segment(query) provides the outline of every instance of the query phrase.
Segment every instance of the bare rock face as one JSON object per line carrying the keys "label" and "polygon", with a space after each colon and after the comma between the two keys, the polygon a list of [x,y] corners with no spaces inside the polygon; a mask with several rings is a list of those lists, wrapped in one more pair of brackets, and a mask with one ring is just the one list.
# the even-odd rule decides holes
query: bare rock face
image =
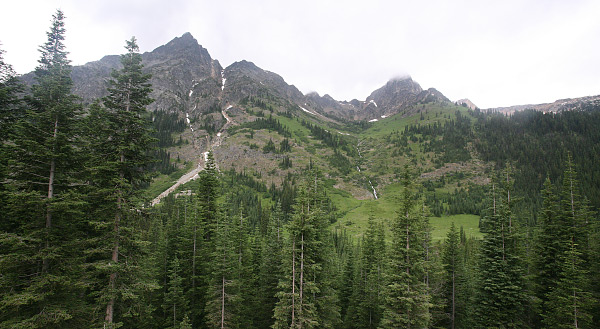
{"label": "bare rock face", "polygon": [[464,98],[466,99],[462,99],[455,101],[456,106],[457,105],[466,107],[472,110],[474,110],[478,108],[473,102],[468,99]]}
{"label": "bare rock face", "polygon": [[294,103],[299,103],[303,101],[304,96],[295,86],[287,84],[282,77],[272,72],[267,71],[257,67],[254,63],[243,60],[239,62],[235,62],[225,69],[224,74],[226,81],[226,88],[224,88],[224,97],[230,102],[237,102],[247,96],[267,96],[276,97],[288,100]]}
{"label": "bare rock face", "polygon": [[221,90],[221,77],[220,73],[222,69],[218,61],[213,60],[207,50],[200,46],[190,33],[186,33],[180,37],[174,39],[165,45],[157,48],[151,52],[142,54],[144,67],[147,72],[152,74],[153,97],[156,101],[150,106],[150,110],[159,109],[178,111],[189,113],[203,112],[202,110],[211,106],[217,99]]}
{"label": "bare rock face", "polygon": [[423,91],[419,84],[413,81],[411,77],[405,77],[391,80],[384,86],[374,91],[367,99],[367,103],[371,104],[376,108],[372,108],[370,119],[379,117],[382,115],[401,112],[400,111],[404,108],[415,103],[417,100],[417,95]]}

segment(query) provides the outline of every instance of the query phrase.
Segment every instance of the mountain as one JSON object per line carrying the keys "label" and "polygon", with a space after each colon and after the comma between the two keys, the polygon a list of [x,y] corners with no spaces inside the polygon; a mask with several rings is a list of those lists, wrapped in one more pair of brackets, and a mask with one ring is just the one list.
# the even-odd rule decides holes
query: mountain
{"label": "mountain", "polygon": [[494,111],[508,114],[528,109],[544,112],[544,113],[551,112],[557,113],[557,112],[577,110],[585,110],[596,107],[600,104],[600,94],[595,96],[590,96],[570,99],[561,99],[551,103],[538,104],[518,105],[506,107],[491,108],[486,111]]}
{"label": "mountain", "polygon": [[468,108],[472,110],[474,110],[478,108],[473,102],[468,99],[464,98],[466,99],[461,99],[454,102],[455,104],[463,106]]}
{"label": "mountain", "polygon": [[[222,170],[233,170],[251,175],[263,183],[282,186],[287,178],[297,174],[306,166],[312,164],[322,168],[333,187],[360,199],[374,198],[397,179],[397,174],[407,163],[418,167],[423,179],[440,179],[453,172],[466,173],[465,183],[481,184],[486,182],[486,172],[491,165],[479,158],[475,140],[469,140],[474,134],[464,118],[479,120],[469,111],[478,108],[466,98],[454,103],[434,88],[424,89],[409,76],[394,78],[375,90],[365,100],[337,101],[329,95],[322,96],[315,92],[305,95],[277,74],[263,69],[244,59],[223,68],[189,32],[166,44],[142,55],[145,72],[152,74],[153,97],[156,101],[148,107],[151,111],[171,113],[176,120],[184,120],[186,129],[166,132],[181,143],[166,147],[165,151],[181,172],[179,176],[202,168],[207,151],[212,150],[218,165]],[[119,56],[111,55],[72,69],[75,93],[88,103],[104,95],[110,72],[120,66]],[[494,109],[505,113],[527,108],[555,112],[570,109],[582,109],[600,104],[600,96],[562,100],[551,104],[531,105]],[[33,83],[33,73],[22,77],[28,83]]]}

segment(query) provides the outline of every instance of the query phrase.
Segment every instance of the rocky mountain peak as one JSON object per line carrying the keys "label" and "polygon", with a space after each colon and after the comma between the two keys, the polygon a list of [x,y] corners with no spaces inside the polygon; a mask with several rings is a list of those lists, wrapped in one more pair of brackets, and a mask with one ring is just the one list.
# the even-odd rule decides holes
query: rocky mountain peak
{"label": "rocky mountain peak", "polygon": [[382,87],[376,90],[365,100],[369,110],[365,117],[368,119],[378,118],[383,115],[388,115],[397,113],[408,106],[412,105],[418,100],[418,96],[423,90],[420,85],[409,76],[402,77],[396,78],[390,80]]}
{"label": "rocky mountain peak", "polygon": [[474,110],[478,108],[473,102],[466,98],[465,98],[463,99],[462,99],[455,101],[455,104],[462,106],[464,106],[472,110]]}
{"label": "rocky mountain peak", "polygon": [[180,37],[175,38],[166,44],[157,48],[151,52],[144,53],[143,56],[145,61],[145,65],[150,65],[155,61],[164,61],[165,59],[176,58],[185,58],[195,62],[196,64],[205,65],[211,65],[212,59],[207,50],[201,46],[193,36],[188,31]]}

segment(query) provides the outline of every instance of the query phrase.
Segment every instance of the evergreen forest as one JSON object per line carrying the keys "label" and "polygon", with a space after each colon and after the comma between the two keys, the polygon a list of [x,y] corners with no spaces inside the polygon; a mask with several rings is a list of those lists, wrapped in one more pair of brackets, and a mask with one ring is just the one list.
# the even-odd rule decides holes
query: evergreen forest
{"label": "evergreen forest", "polygon": [[[365,216],[361,235],[350,235],[338,222],[345,212],[336,204],[330,177],[357,172],[352,160],[363,156],[344,135],[307,120],[293,120],[293,108],[280,115],[264,115],[274,108],[259,97],[242,99],[263,115],[231,132],[267,130],[279,134],[258,151],[276,156],[280,169],[297,168],[299,173],[285,176],[282,184],[267,185],[248,170],[220,170],[212,152],[207,152],[205,167],[187,187],[189,193],[171,194],[152,207],[146,193],[154,176],[174,174],[178,168],[168,149],[189,142],[178,136],[188,127],[182,117],[167,111],[148,111],[153,90],[134,36],[126,42],[119,69],[113,71],[104,96],[86,105],[72,91],[71,66],[64,43],[65,23],[63,11],[57,10],[40,53],[34,84],[27,88],[0,55],[0,303],[0,328],[305,328],[600,328],[600,107],[557,113],[525,111],[509,115],[460,110],[444,123],[410,124],[384,137],[390,153],[408,160],[393,170],[398,187],[394,192],[394,216],[387,217],[374,211]],[[490,165],[485,185],[460,185],[449,193],[437,194],[443,180],[461,179],[455,176],[424,180],[413,145],[418,142],[435,157],[433,166],[468,161],[475,154]],[[298,164],[292,154],[298,146],[290,122],[307,131],[324,147],[334,150],[325,158],[335,175],[309,160]],[[455,214],[478,215],[482,237],[473,237],[453,223],[441,239],[433,239],[432,218]],[[347,125],[365,132],[372,124],[362,122]],[[376,178],[367,181],[375,191]]]}

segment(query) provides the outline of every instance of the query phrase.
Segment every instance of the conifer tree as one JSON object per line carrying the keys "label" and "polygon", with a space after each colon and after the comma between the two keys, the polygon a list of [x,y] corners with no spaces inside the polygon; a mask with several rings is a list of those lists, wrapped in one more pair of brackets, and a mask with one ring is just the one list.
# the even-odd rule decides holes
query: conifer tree
{"label": "conifer tree", "polygon": [[[85,303],[78,303],[75,298],[81,290],[77,269],[81,259],[79,220],[83,213],[83,204],[80,192],[82,181],[79,175],[82,163],[78,153],[81,137],[78,124],[81,118],[81,107],[71,93],[72,81],[70,77],[71,68],[64,45],[64,14],[58,9],[52,20],[46,43],[39,48],[41,57],[35,72],[35,83],[27,100],[28,109],[15,117],[15,85],[6,66],[2,68],[8,79],[2,82],[2,119],[8,118],[13,128],[8,136],[2,135],[2,151],[8,156],[6,169],[10,174],[10,193],[3,193],[4,208],[3,215],[12,218],[1,225],[7,230],[2,232],[1,244],[2,254],[1,271],[3,278],[0,285],[3,297],[0,303],[0,319],[6,327],[59,328],[85,325],[80,312],[86,313]],[[3,134],[8,131],[2,126]],[[5,143],[7,136],[11,143]]]}
{"label": "conifer tree", "polygon": [[562,186],[560,208],[557,214],[559,218],[558,225],[553,225],[551,241],[541,240],[553,255],[545,258],[554,257],[548,260],[554,267],[540,272],[545,280],[542,283],[548,285],[544,287],[542,322],[545,326],[555,328],[576,328],[589,326],[592,319],[590,312],[592,306],[591,291],[588,270],[593,265],[585,263],[591,255],[590,242],[593,215],[579,193],[579,183],[570,154],[567,160]]}
{"label": "conifer tree", "polygon": [[425,280],[425,252],[423,242],[425,238],[425,220],[422,210],[422,206],[418,201],[408,169],[406,167],[403,179],[403,191],[397,216],[392,223],[392,243],[390,248],[384,311],[380,328],[423,328],[429,326],[431,320],[430,307],[430,298]]}
{"label": "conifer tree", "polygon": [[550,180],[546,179],[542,193],[543,202],[541,211],[538,217],[538,225],[536,237],[536,256],[534,260],[534,269],[535,273],[533,277],[535,301],[534,305],[537,314],[542,315],[543,311],[548,309],[549,295],[550,291],[555,289],[559,279],[560,263],[560,257],[565,254],[567,243],[569,226],[563,222],[563,218],[560,214],[560,205],[559,200],[554,191],[554,187]]}
{"label": "conifer tree", "polygon": [[385,254],[385,237],[383,223],[377,223],[373,216],[369,216],[367,229],[362,240],[361,248],[359,248],[360,254],[357,261],[356,277],[355,277],[348,311],[344,319],[346,328],[377,328],[381,319],[383,310],[384,294],[384,284]]}
{"label": "conifer tree", "polygon": [[205,311],[205,307],[208,301],[208,287],[212,277],[210,266],[211,256],[215,251],[215,246],[212,240],[215,234],[219,209],[216,199],[220,196],[219,183],[219,176],[212,152],[209,152],[206,156],[206,160],[204,170],[199,173],[197,194],[195,202],[196,213],[193,219],[192,258],[193,261],[192,266],[191,288],[188,293],[191,307],[190,314],[190,321],[194,327],[198,326],[205,322],[207,313]]}
{"label": "conifer tree", "polygon": [[186,314],[187,302],[183,289],[183,279],[181,276],[181,271],[179,259],[176,255],[175,257],[171,262],[168,274],[168,280],[167,286],[168,286],[165,298],[165,303],[164,307],[168,313],[172,316],[171,328],[179,328],[180,321],[184,321],[184,315]]}
{"label": "conifer tree", "polygon": [[88,128],[90,132],[89,149],[92,154],[88,163],[89,173],[92,184],[90,194],[95,196],[93,210],[95,219],[91,223],[96,232],[96,240],[89,242],[94,245],[94,252],[90,257],[94,260],[95,268],[101,273],[95,274],[105,279],[104,287],[95,294],[99,303],[104,305],[103,325],[108,328],[121,326],[125,317],[135,316],[146,303],[139,297],[156,286],[143,270],[141,266],[147,255],[144,248],[145,243],[141,237],[140,224],[140,185],[149,179],[145,169],[151,160],[148,154],[153,140],[150,133],[150,123],[146,108],[153,101],[149,96],[152,89],[149,83],[150,75],[143,73],[142,59],[135,38],[133,37],[125,43],[126,53],[121,56],[122,70],[112,72],[108,90],[108,96],[102,99],[102,104],[95,105],[90,112]]}
{"label": "conifer tree", "polygon": [[464,302],[462,292],[461,294],[464,273],[463,268],[463,256],[461,250],[459,233],[456,229],[453,221],[444,244],[442,259],[445,272],[444,288],[445,312],[449,318],[449,327],[453,329],[460,326],[460,316],[463,315]]}
{"label": "conifer tree", "polygon": [[259,287],[258,296],[260,303],[259,313],[257,317],[259,321],[256,325],[257,327],[268,328],[272,326],[274,321],[273,317],[273,313],[277,300],[276,296],[278,283],[282,278],[282,252],[284,244],[283,231],[283,219],[284,215],[279,201],[270,215],[266,233],[262,241],[262,254],[259,272]]}
{"label": "conifer tree", "polygon": [[8,201],[8,184],[4,183],[8,180],[8,160],[11,156],[10,148],[6,145],[11,135],[13,134],[15,122],[23,116],[24,108],[22,98],[18,95],[23,91],[24,87],[19,81],[11,65],[5,62],[3,56],[4,50],[0,49],[0,182],[4,182],[0,186],[0,232],[7,232],[13,230],[15,223],[11,216],[9,216]]}
{"label": "conifer tree", "polygon": [[274,312],[275,323],[272,328],[313,328],[317,327],[328,328],[336,326],[339,322],[339,309],[337,305],[337,297],[333,288],[334,268],[332,262],[334,258],[327,230],[328,222],[323,215],[324,199],[322,183],[317,171],[310,168],[305,179],[299,190],[294,209],[294,213],[287,227],[288,235],[284,245],[283,266],[284,276],[279,285],[280,290],[277,295],[278,299]]}
{"label": "conifer tree", "polygon": [[477,327],[492,327],[517,328],[523,326],[523,314],[525,298],[523,288],[521,260],[518,254],[516,231],[512,210],[514,198],[511,200],[512,185],[510,180],[506,183],[499,184],[496,176],[492,178],[490,196],[490,207],[484,220],[487,228],[481,247],[481,256],[479,268],[480,279],[475,302],[477,309]]}
{"label": "conifer tree", "polygon": [[206,305],[207,326],[214,328],[243,328],[248,326],[244,324],[245,320],[241,315],[241,305],[243,301],[242,289],[244,284],[243,279],[245,273],[247,250],[247,219],[241,212],[237,215],[225,216],[216,223],[213,237],[214,251],[211,263],[212,270],[208,290],[209,299]]}

